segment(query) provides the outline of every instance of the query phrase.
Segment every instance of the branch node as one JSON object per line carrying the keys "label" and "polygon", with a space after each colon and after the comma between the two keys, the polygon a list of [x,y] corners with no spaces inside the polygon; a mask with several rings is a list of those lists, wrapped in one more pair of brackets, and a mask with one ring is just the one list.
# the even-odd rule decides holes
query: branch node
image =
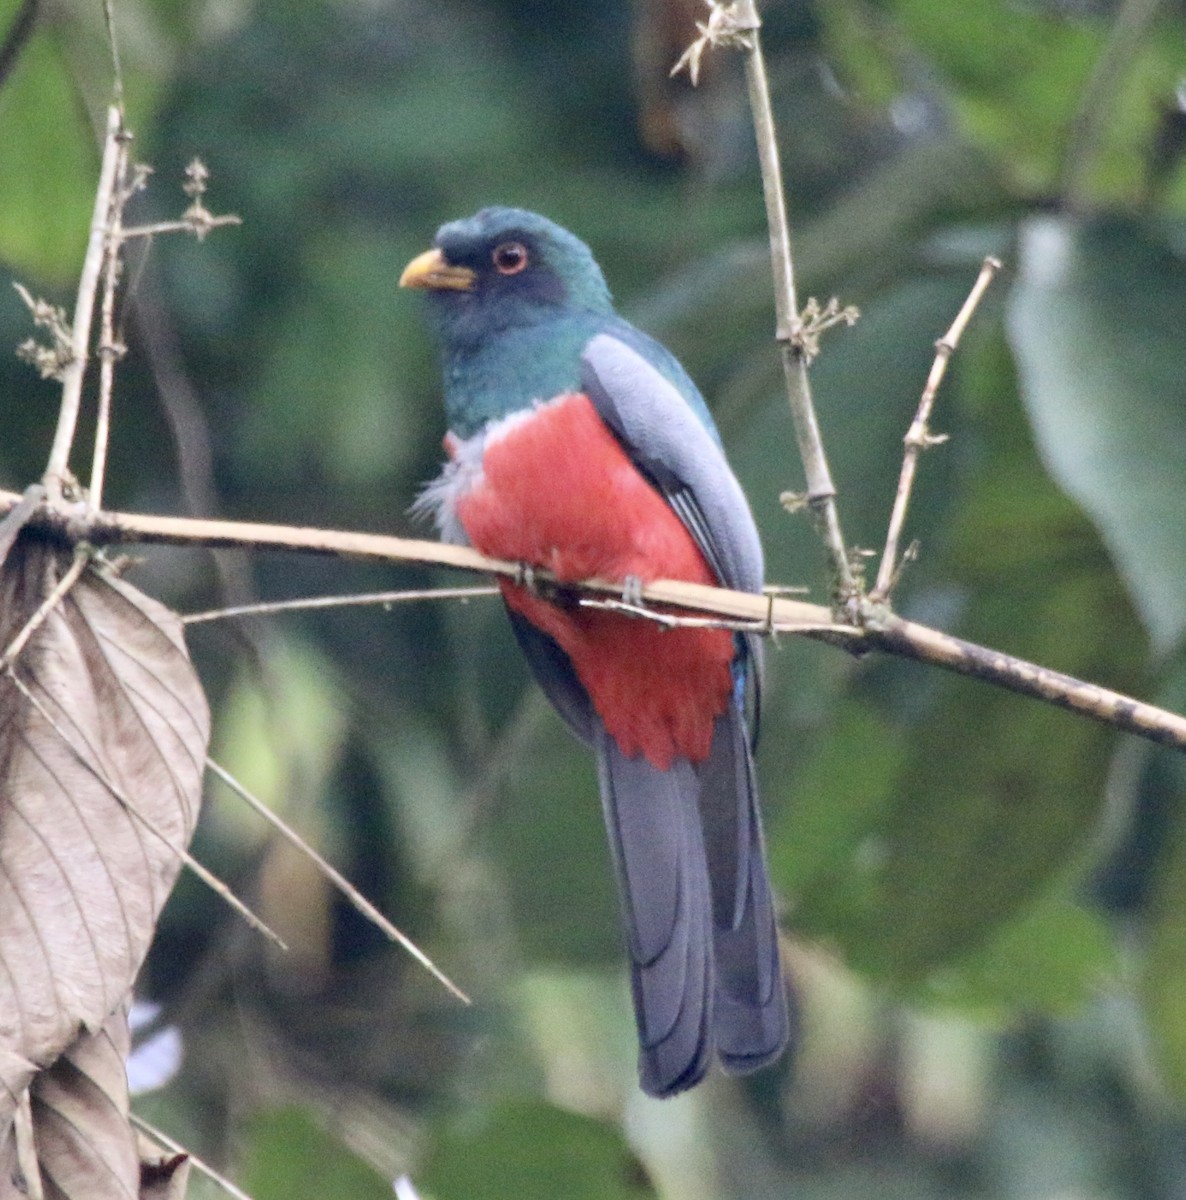
{"label": "branch node", "polygon": [[101,343],[97,348],[97,354],[100,360],[114,364],[120,362],[126,355],[128,346],[120,340],[113,340]]}
{"label": "branch node", "polygon": [[752,34],[761,26],[755,15],[743,14],[741,5],[736,2],[723,4],[718,0],[705,0],[710,10],[707,21],[695,23],[700,36],[691,43],[671,69],[670,76],[674,77],[683,69],[687,69],[692,86],[697,86],[701,61],[706,48],[730,47],[752,51],[754,44]]}
{"label": "branch node", "polygon": [[784,334],[779,332],[779,340],[787,341],[797,355],[809,364],[817,357],[820,351],[820,340],[823,333],[833,327],[840,325],[852,327],[861,316],[856,306],[849,305],[842,308],[836,297],[830,298],[826,305],[821,306],[815,297],[810,297],[789,331]]}
{"label": "branch node", "polygon": [[932,434],[926,425],[913,424],[903,439],[906,449],[926,450],[945,443],[949,440],[950,434]]}

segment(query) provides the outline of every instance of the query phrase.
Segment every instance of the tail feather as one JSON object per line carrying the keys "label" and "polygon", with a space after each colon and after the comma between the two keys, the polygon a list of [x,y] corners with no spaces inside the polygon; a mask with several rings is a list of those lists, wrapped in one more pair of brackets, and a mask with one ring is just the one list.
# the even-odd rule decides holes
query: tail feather
{"label": "tail feather", "polygon": [[700,768],[700,802],[713,900],[713,947],[715,963],[714,1040],[724,1068],[734,1074],[758,1069],[781,1055],[790,1039],[790,1022],[782,977],[773,902],[767,874],[753,760],[741,709],[731,706],[717,721],[710,756]]}
{"label": "tail feather", "polygon": [[626,926],[631,962],[631,982],[640,1043],[640,1073],[643,1090],[654,1096],[667,1096],[690,1087],[703,1077],[711,1060],[714,993],[710,893],[696,798],[700,787],[693,767],[682,760],[663,772],[642,758],[627,758],[598,721],[595,735],[603,804]]}

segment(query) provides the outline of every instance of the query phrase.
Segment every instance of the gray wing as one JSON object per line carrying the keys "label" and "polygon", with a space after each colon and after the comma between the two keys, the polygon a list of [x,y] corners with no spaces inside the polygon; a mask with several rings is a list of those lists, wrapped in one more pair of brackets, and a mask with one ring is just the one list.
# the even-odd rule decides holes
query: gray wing
{"label": "gray wing", "polygon": [[759,593],[763,585],[764,567],[761,545],[749,505],[716,439],[693,410],[686,397],[637,351],[612,334],[599,334],[590,340],[582,353],[582,390],[640,468],[646,472],[672,504],[726,587]]}

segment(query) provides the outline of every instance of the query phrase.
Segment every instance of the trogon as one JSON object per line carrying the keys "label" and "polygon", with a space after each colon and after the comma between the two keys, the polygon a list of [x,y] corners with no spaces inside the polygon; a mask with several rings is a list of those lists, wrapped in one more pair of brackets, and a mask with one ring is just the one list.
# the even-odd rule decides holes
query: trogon
{"label": "trogon", "polygon": [[[763,554],[748,503],[723,454],[716,428],[698,390],[670,352],[616,314],[602,273],[585,243],[554,223],[529,211],[495,206],[439,228],[433,247],[410,262],[399,283],[426,291],[443,361],[447,464],[417,501],[446,540],[470,544],[483,554],[548,570],[560,584],[591,578],[621,582],[627,590],[663,577],[759,593],[763,583]],[[639,1039],[641,1086],[652,1096],[670,1096],[698,1083],[715,1057],[730,1074],[756,1070],[781,1055],[789,1038],[788,1007],[765,863],[750,732],[761,668],[758,638],[711,627],[664,629],[650,620],[586,607],[520,579],[500,583],[516,638],[536,679],[563,719],[596,754],[601,796],[624,918]]]}

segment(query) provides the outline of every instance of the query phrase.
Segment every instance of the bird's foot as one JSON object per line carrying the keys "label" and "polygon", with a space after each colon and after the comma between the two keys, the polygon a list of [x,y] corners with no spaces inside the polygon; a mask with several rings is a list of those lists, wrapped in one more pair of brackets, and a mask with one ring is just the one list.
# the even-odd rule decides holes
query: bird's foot
{"label": "bird's foot", "polygon": [[540,582],[536,574],[536,567],[530,563],[520,562],[516,564],[516,571],[514,577],[514,583],[518,586],[525,589],[533,596],[539,596],[541,592]]}
{"label": "bird's foot", "polygon": [[621,598],[623,604],[632,608],[644,608],[645,604],[643,596],[643,581],[638,575],[627,575],[623,581]]}

